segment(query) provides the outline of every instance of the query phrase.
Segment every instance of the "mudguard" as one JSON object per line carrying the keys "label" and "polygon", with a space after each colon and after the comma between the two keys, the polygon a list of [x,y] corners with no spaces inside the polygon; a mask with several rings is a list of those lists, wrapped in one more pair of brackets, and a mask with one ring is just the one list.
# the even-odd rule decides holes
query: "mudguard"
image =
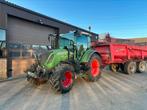
{"label": "mudguard", "polygon": [[94,53],[99,55],[99,53],[92,49],[90,49],[86,51],[80,60],[80,63],[88,63],[89,61],[89,60]]}

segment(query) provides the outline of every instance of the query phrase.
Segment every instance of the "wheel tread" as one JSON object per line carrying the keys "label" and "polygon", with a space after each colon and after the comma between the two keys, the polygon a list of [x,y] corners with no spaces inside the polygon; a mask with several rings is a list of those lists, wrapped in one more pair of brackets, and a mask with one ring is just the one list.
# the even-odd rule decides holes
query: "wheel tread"
{"label": "wheel tread", "polygon": [[63,68],[67,68],[71,70],[72,71],[74,71],[72,67],[73,66],[71,66],[68,64],[60,64],[56,67],[55,68],[53,71],[49,81],[52,87],[56,92],[65,93],[69,91],[72,87],[72,85],[70,89],[69,87],[69,90],[65,90],[61,87],[60,82],[61,84],[60,80],[62,72],[61,74],[61,72],[65,69]]}

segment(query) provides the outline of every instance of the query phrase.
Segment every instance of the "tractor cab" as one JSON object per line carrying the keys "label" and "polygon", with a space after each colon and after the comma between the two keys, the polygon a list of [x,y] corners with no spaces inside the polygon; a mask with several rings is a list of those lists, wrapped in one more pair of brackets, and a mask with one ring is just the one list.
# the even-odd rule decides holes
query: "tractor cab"
{"label": "tractor cab", "polygon": [[90,38],[90,34],[87,33],[74,31],[75,32],[70,32],[66,34],[61,34],[59,40],[59,48],[66,48],[73,52],[77,50],[78,57],[82,56],[85,51],[89,48],[90,48],[91,39]]}
{"label": "tractor cab", "polygon": [[82,44],[85,50],[86,49],[90,47],[90,41],[91,43],[90,38],[90,34],[82,32],[78,32],[74,31],[75,32],[70,32],[66,34],[61,34],[59,40],[59,47],[67,46],[71,47],[69,46],[73,44],[71,43],[74,43],[74,45],[78,46],[79,49]]}

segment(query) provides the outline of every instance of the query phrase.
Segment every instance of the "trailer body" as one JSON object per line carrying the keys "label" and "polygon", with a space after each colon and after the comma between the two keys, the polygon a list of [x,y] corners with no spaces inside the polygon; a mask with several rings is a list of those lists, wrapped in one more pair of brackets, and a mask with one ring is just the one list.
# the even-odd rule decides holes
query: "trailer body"
{"label": "trailer body", "polygon": [[92,42],[92,46],[96,52],[97,51],[100,54],[102,62],[103,67],[104,66],[112,64],[120,64],[120,63],[124,64],[124,63],[132,60],[133,61],[139,62],[140,61],[146,61],[147,59],[147,45],[139,45],[135,44],[132,40],[124,39],[119,39],[113,38],[106,36],[105,40],[100,41],[100,40]]}
{"label": "trailer body", "polygon": [[94,48],[96,51],[100,53],[101,58],[103,65],[107,65],[117,63],[124,63],[131,60],[136,61],[147,60],[147,46],[138,46],[134,45],[122,44],[117,44],[111,43],[109,44],[103,44],[99,45]]}

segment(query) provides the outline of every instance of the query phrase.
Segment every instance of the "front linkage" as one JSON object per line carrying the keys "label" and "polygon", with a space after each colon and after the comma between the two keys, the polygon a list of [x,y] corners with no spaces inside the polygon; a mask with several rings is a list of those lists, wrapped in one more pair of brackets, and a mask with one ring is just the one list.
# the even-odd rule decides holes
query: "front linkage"
{"label": "front linkage", "polygon": [[44,69],[36,63],[36,64],[31,65],[30,68],[25,71],[26,74],[27,72],[27,80],[32,83],[36,85],[39,85],[47,82],[49,77],[49,73],[48,75],[46,69]]}

